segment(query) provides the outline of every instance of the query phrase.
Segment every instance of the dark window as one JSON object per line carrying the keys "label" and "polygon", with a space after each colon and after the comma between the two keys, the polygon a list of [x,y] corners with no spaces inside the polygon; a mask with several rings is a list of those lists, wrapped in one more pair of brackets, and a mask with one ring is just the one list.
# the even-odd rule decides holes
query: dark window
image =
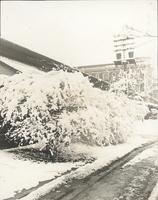
{"label": "dark window", "polygon": [[133,58],[134,56],[134,52],[128,52],[129,58]]}
{"label": "dark window", "polygon": [[102,79],[102,73],[99,73],[99,78]]}
{"label": "dark window", "polygon": [[121,58],[121,53],[117,53],[116,56],[117,60],[120,60]]}

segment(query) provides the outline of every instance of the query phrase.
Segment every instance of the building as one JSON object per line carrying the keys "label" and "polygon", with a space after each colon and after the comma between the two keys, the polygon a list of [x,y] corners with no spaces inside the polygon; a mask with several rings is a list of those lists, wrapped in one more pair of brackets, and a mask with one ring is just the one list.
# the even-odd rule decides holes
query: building
{"label": "building", "polygon": [[107,64],[101,64],[95,65],[79,66],[78,68],[81,72],[86,73],[98,79],[111,83],[112,81],[112,77],[116,77],[116,75],[118,71],[119,68],[117,68],[116,69],[115,64],[111,63]]}
{"label": "building", "polygon": [[3,62],[2,61],[1,57],[0,60],[0,74],[2,74],[10,76],[15,74],[19,72],[19,71],[14,68]]}
{"label": "building", "polygon": [[[0,55],[1,69],[0,73],[3,73],[2,69],[4,68],[4,63],[5,65],[5,73],[8,73],[8,75],[12,75],[12,73],[21,72],[33,73],[33,72],[37,73],[41,71],[46,72],[48,72],[52,70],[60,70],[60,69],[69,71],[73,71],[72,68],[59,62],[31,50],[16,44],[4,39],[0,38]],[[2,66],[3,64],[3,68]]]}
{"label": "building", "polygon": [[128,30],[124,30],[121,34],[118,34],[114,36],[114,59],[113,63],[105,64],[91,65],[83,66],[79,66],[78,69],[82,72],[86,73],[96,78],[107,82],[110,84],[120,80],[122,78],[131,79],[135,79],[136,83],[134,87],[137,92],[142,92],[148,89],[151,84],[151,79],[150,75],[152,74],[151,71],[150,58],[148,57],[142,57],[135,48],[136,47],[136,43],[134,35],[128,32]]}
{"label": "building", "polygon": [[135,84],[135,89],[137,92],[141,92],[145,90],[149,84],[150,64],[148,64],[147,60],[149,59],[145,58],[137,58],[135,60],[135,64],[128,64],[124,65],[124,64],[117,65],[113,63],[107,64],[90,65],[84,66],[79,66],[78,68],[80,71],[88,74],[95,77],[96,78],[107,82],[110,84],[120,80],[121,78],[125,78],[126,75],[128,75],[128,77],[132,79],[133,77],[137,82],[136,86]]}
{"label": "building", "polygon": [[[78,72],[80,71],[69,66],[52,59],[43,55],[26,48],[16,44],[4,39],[0,38],[0,74],[9,75],[7,76],[13,75],[17,73],[23,73],[21,72],[33,74],[32,73],[38,74],[36,73],[46,73],[53,70],[56,71],[63,70],[71,73]],[[89,81],[93,83],[94,86],[103,90],[107,90],[109,89],[109,85],[108,83],[98,79],[85,73],[82,74],[86,77],[88,77]]]}

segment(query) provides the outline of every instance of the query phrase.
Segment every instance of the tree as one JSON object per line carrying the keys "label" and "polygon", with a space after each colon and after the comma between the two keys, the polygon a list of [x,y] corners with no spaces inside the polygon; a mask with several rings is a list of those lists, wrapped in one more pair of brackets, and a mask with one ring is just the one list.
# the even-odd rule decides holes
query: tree
{"label": "tree", "polygon": [[132,98],[135,98],[136,96],[142,98],[140,97],[147,98],[149,95],[151,90],[152,84],[152,74],[150,65],[144,64],[125,64],[123,68],[120,68],[118,76],[118,80],[112,83],[111,86],[111,91],[118,93],[124,93],[128,96]]}

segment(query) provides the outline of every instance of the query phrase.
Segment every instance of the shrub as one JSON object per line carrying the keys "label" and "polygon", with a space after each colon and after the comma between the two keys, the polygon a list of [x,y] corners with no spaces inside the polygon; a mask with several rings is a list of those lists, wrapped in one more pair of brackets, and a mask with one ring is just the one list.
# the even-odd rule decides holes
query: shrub
{"label": "shrub", "polygon": [[72,142],[81,142],[100,145],[117,144],[125,141],[127,137],[132,131],[131,123],[138,117],[132,113],[136,104],[123,95],[117,95],[113,93],[100,90],[92,87],[87,78],[83,77],[81,73],[73,73],[73,74],[61,71],[44,74],[34,75],[17,74],[11,77],[0,77],[0,123],[1,127],[0,131],[8,140],[13,142],[18,145],[23,145],[35,143],[41,140],[48,141],[56,151],[68,145]]}

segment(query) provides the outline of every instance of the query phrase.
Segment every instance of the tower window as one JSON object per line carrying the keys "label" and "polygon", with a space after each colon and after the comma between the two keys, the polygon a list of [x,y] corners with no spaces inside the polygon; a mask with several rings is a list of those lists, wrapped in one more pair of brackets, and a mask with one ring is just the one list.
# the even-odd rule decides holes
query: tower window
{"label": "tower window", "polygon": [[134,56],[134,52],[128,52],[128,54],[129,58],[133,58]]}
{"label": "tower window", "polygon": [[117,53],[116,56],[117,60],[120,60],[121,58],[121,53]]}

